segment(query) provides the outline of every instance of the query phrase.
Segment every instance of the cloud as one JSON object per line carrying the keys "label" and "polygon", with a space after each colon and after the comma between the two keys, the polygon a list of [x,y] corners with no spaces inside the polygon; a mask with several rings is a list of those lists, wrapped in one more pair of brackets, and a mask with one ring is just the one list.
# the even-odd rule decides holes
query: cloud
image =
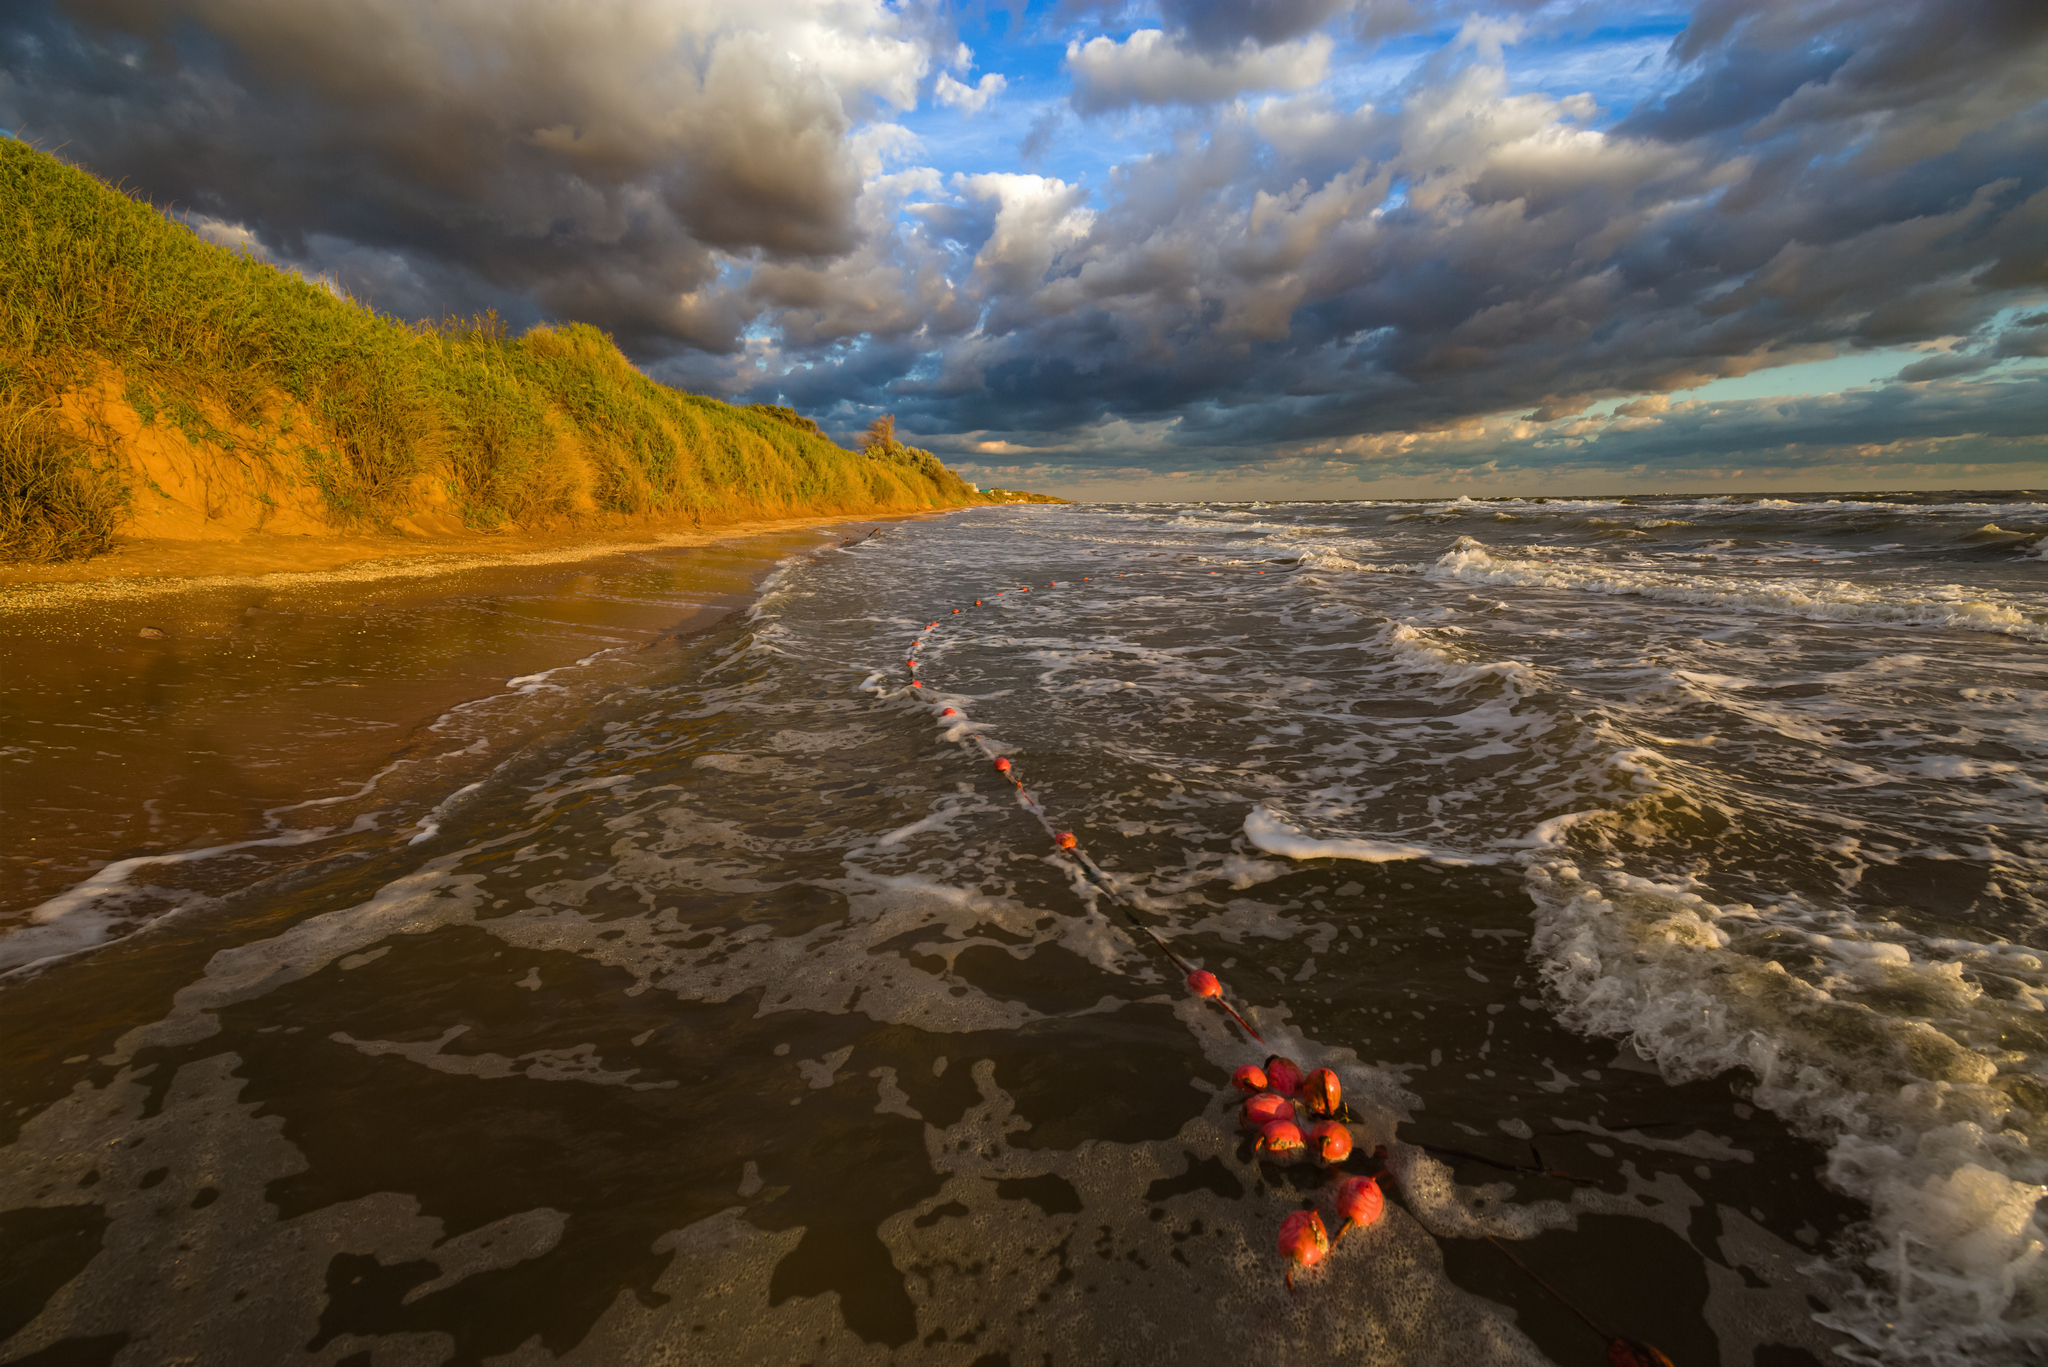
{"label": "cloud", "polygon": [[1957,353],[1942,353],[1908,365],[1900,370],[1894,378],[1898,382],[1913,383],[1945,379],[1982,371],[1994,363],[1996,358],[1992,356]]}
{"label": "cloud", "polygon": [[1232,51],[1248,40],[1261,48],[1294,40],[1317,30],[1329,19],[1354,7],[1354,0],[1167,0],[1160,6],[1169,29],[1185,34],[1195,48],[1205,51]]}
{"label": "cloud", "polygon": [[1435,477],[1480,478],[1499,487],[1575,481],[1585,489],[1611,487],[1624,475],[1636,487],[1704,487],[1744,471],[1799,483],[1803,472],[1825,471],[1834,482],[1853,470],[1872,485],[1923,476],[1933,467],[1973,466],[1987,488],[2040,477],[2039,406],[2048,402],[2048,374],[1998,381],[1951,381],[1866,388],[1837,394],[1707,402],[1652,396],[1599,413],[1543,422],[1503,415],[1473,418],[1446,426],[1285,444],[1249,462],[1232,451],[1189,444],[1167,423],[1079,427],[1059,441],[1024,442],[1014,433],[983,431],[934,448],[981,469],[1034,467],[1043,479],[1134,479],[1132,465],[1195,472],[1269,490],[1337,481],[1393,484]]}
{"label": "cloud", "polygon": [[1007,78],[1001,74],[988,72],[972,87],[942,73],[935,84],[934,98],[938,103],[957,108],[970,115],[983,109],[1007,87]]}
{"label": "cloud", "polygon": [[[1787,452],[1893,448],[1883,424],[1935,450],[1940,426],[1998,450],[2048,435],[2038,392],[2011,377],[2048,348],[2048,11],[2016,0],[1831,0],[1823,5],[1701,0],[1636,106],[1618,118],[1590,94],[1511,80],[1518,47],[1634,13],[1614,4],[1161,3],[1158,28],[1113,38],[1125,5],[1064,8],[1069,98],[991,74],[967,84],[974,56],[915,7],[865,0],[729,0],[573,9],[526,0],[324,6],[282,0],[79,0],[10,10],[0,32],[0,121],[213,224],[210,229],[407,315],[492,307],[516,321],[573,316],[608,328],[656,375],[709,393],[790,401],[845,432],[888,410],[936,450],[988,443],[1089,469],[1469,460],[1489,442],[1528,464],[1707,459],[1747,439]],[[1709,381],[1873,348],[1922,350],[1896,382],[1851,401],[1695,408],[1684,394]],[[1002,150],[940,173],[899,119],[924,89]],[[1420,59],[1369,92],[1332,69],[1338,35],[1401,30]],[[1117,165],[1070,158],[1076,128]],[[1020,135],[1032,170],[1005,158]]]}
{"label": "cloud", "polygon": [[1068,43],[1067,64],[1074,81],[1072,101],[1077,112],[1096,114],[1137,105],[1210,104],[1250,91],[1299,90],[1319,83],[1326,75],[1333,41],[1320,33],[1295,42],[1265,48],[1250,39],[1231,49],[1215,50],[1184,43],[1159,29],[1142,29],[1120,42],[1104,36]]}
{"label": "cloud", "polygon": [[862,112],[909,105],[930,64],[927,42],[879,0],[814,5],[708,0],[687,5],[568,7],[528,0],[446,0],[433,6],[382,0],[336,7],[295,0],[82,0],[72,6],[31,8],[5,32],[8,74],[0,105],[25,132],[150,195],[246,228],[277,254],[301,260],[322,237],[401,255],[456,286],[452,306],[507,290],[528,296],[539,311],[595,321],[638,347],[735,345],[738,318],[692,301],[718,280],[729,254],[815,260],[853,249],[862,177],[850,137]]}
{"label": "cloud", "polygon": [[1997,355],[2001,358],[2035,358],[2048,357],[2048,319],[2040,315],[2018,320],[2021,325],[2004,332],[1997,345]]}
{"label": "cloud", "polygon": [[[2004,102],[1986,105],[1971,72],[1910,82],[1888,123],[1949,122],[1963,105],[1982,127],[1954,148],[1891,167],[1854,161],[1862,134],[1835,124],[1752,135],[1783,104],[1744,97],[1748,121],[1695,120],[1685,137],[1589,127],[1589,102],[1512,91],[1494,50],[1504,34],[1470,30],[1430,59],[1388,107],[1342,107],[1319,92],[1220,114],[1204,133],[1126,166],[1085,241],[1066,251],[1064,277],[1039,283],[1011,314],[1014,331],[976,344],[985,390],[951,397],[944,411],[964,428],[998,428],[1020,410],[1039,423],[1181,415],[1175,442],[1250,453],[1297,438],[1423,429],[1520,407],[1558,415],[1601,395],[1660,393],[1866,345],[1924,341],[1975,330],[2022,291],[2048,284],[2036,234],[2048,201],[2048,132],[2034,87],[2041,54],[2006,54],[1986,67]],[[1863,29],[1841,25],[1821,35],[1853,55],[1895,39],[1866,9]],[[1701,47],[1696,62],[1725,72],[1722,49]],[[1985,45],[1959,41],[1951,49],[1976,63]],[[1927,17],[1924,7],[1895,15],[1908,30]]]}
{"label": "cloud", "polygon": [[1086,238],[1095,216],[1085,205],[1085,188],[1038,175],[990,173],[960,178],[960,185],[969,196],[997,206],[992,230],[974,260],[974,271],[983,296],[1022,303],[1035,286],[1044,280],[1056,259],[1067,249]]}

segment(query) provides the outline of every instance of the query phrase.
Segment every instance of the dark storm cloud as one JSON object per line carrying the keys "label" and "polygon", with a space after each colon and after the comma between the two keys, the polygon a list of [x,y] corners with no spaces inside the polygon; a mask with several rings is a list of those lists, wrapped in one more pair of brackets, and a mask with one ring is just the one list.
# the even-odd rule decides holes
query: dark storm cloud
{"label": "dark storm cloud", "polygon": [[1840,459],[1846,449],[1864,448],[1866,459],[1885,448],[1898,446],[1907,457],[1968,436],[1983,450],[2001,452],[2008,461],[2028,459],[2048,405],[2048,377],[1991,383],[1900,383],[1837,394],[1723,402],[1675,403],[1655,414],[1660,420],[1640,428],[1622,427],[1599,437],[1598,445],[1612,444],[1626,451],[1629,462],[1682,465],[1741,461],[1770,451],[1780,464],[1801,464]]}
{"label": "dark storm cloud", "polygon": [[[1311,485],[1333,479],[1407,480],[1452,471],[1489,478],[1550,471],[1613,472],[1682,482],[1734,473],[1790,475],[1805,469],[1857,469],[1883,482],[1925,473],[1930,465],[1966,463],[1989,488],[2029,477],[2023,468],[2039,466],[2041,413],[2048,410],[2048,375],[1988,380],[1954,378],[1853,389],[1842,393],[1753,399],[1675,401],[1655,395],[1573,421],[1543,426],[1507,419],[1475,420],[1439,429],[1285,446],[1263,468],[1271,477]],[[1058,467],[1084,475],[1122,473],[1136,465],[1208,476],[1244,470],[1239,450],[1205,445],[1190,436],[1162,449],[1102,423],[1041,442],[965,443],[947,448],[950,457],[978,470],[1011,472]]]}
{"label": "dark storm cloud", "polygon": [[1334,15],[1353,8],[1352,0],[1164,0],[1161,6],[1167,29],[1185,32],[1196,47],[1206,50],[1234,48],[1248,40],[1262,47],[1296,39],[1314,31]]}
{"label": "dark storm cloud", "polygon": [[249,226],[273,250],[347,279],[345,255],[329,263],[311,249],[317,234],[413,259],[459,293],[525,292],[547,313],[598,322],[631,343],[731,347],[740,321],[730,304],[691,297],[718,277],[717,250],[790,258],[834,257],[856,245],[854,210],[863,179],[848,144],[849,102],[895,91],[923,58],[889,37],[838,56],[841,72],[794,60],[776,35],[736,25],[714,4],[662,8],[493,3],[315,5],[264,0],[81,0],[26,12],[8,25],[0,109],[26,135],[154,197]]}
{"label": "dark storm cloud", "polygon": [[1894,378],[1901,382],[1917,382],[1944,379],[1980,372],[1990,367],[1997,358],[1993,356],[1956,353],[1945,353],[1905,366]]}
{"label": "dark storm cloud", "polygon": [[[1077,467],[1127,465],[1132,453],[1065,438],[1117,422],[1154,426],[1153,464],[1258,460],[1279,447],[1376,433],[1437,431],[1484,414],[1520,411],[1563,422],[1598,397],[1665,392],[1857,348],[1974,337],[1955,359],[1928,359],[1925,374],[1976,374],[1982,356],[2031,354],[1986,332],[1998,311],[2048,285],[2048,72],[2041,25],[2016,6],[1717,7],[1709,33],[1682,36],[1670,96],[1651,102],[1621,130],[1593,131],[1587,105],[1508,91],[1496,52],[1506,32],[1475,23],[1382,108],[1343,108],[1316,94],[1227,107],[1124,171],[1085,223],[1058,215],[1082,204],[1069,186],[1022,183],[927,212],[928,225],[956,222],[974,268],[960,273],[957,318],[974,299],[985,307],[971,336],[939,327],[897,377],[866,367],[831,391],[843,405],[893,408],[916,430],[1062,448]],[[1967,390],[1967,402],[2013,404],[2024,396],[2006,386]],[[1818,421],[1849,422],[1854,408],[1814,408]],[[1610,432],[1615,452],[1652,437]],[[1793,55],[1760,62],[1758,43]],[[2014,422],[2048,427],[2024,408]],[[1901,82],[1883,104],[1886,72]]]}
{"label": "dark storm cloud", "polygon": [[1112,200],[1027,299],[1005,298],[1007,332],[977,342],[983,389],[922,404],[923,386],[900,382],[889,394],[930,422],[1011,433],[1049,421],[1174,420],[1172,444],[1253,451],[1292,440],[1433,427],[1518,406],[1564,417],[1595,396],[1667,391],[1858,346],[1899,345],[1979,332],[2001,308],[2048,285],[2048,9],[2033,4],[1792,5],[1716,5],[1678,42],[1674,91],[1607,135],[1585,129],[1590,110],[1507,91],[1482,27],[1425,65],[1392,108],[1345,111],[1315,95],[1231,108],[1173,150],[1127,167]]}

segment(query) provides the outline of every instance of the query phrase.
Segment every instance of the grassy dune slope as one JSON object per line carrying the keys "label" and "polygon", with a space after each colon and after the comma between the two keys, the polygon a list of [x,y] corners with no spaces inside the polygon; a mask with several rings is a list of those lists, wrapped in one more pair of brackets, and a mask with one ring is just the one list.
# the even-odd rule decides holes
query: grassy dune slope
{"label": "grassy dune slope", "polygon": [[717,524],[759,518],[952,506],[983,501],[931,455],[893,442],[850,453],[788,409],[742,408],[661,386],[638,372],[601,332],[584,325],[537,329],[512,340],[492,318],[411,327],[249,257],[210,243],[89,174],[12,139],[0,138],[0,560],[44,560],[95,554],[120,530],[214,538],[246,530],[491,530],[511,525]]}

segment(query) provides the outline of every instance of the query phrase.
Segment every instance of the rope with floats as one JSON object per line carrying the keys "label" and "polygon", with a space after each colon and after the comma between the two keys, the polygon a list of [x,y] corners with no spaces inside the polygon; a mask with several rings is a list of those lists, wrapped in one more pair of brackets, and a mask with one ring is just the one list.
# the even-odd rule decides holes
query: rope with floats
{"label": "rope with floats", "polygon": [[[1132,930],[1140,933],[1179,970],[1191,992],[1220,1006],[1252,1040],[1265,1044],[1264,1037],[1225,996],[1221,981],[1214,973],[1195,967],[1170,947],[1151,927],[1139,919],[1135,905],[1104,869],[1081,848],[1077,834],[1060,828],[1048,817],[1042,804],[1031,795],[1012,760],[999,754],[977,732],[970,732],[958,741],[977,750],[1014,789],[1022,806],[1033,814],[1051,839],[1056,855],[1072,862],[1079,874],[1119,910]],[[923,699],[917,652],[926,644],[923,634],[913,641],[904,665],[910,676],[909,687]],[[957,708],[922,699],[941,722],[955,719],[953,726],[969,724]],[[939,620],[932,620],[926,631],[938,629]],[[977,597],[972,607],[983,607],[986,601]],[[965,610],[955,607],[949,615],[960,615]],[[1008,591],[999,589],[992,597],[1003,597]],[[1045,587],[1056,588],[1058,581],[1051,581]],[[1090,582],[1093,576],[1084,576],[1083,582]],[[1029,586],[1018,591],[1029,594]]]}
{"label": "rope with floats", "polygon": [[[1342,1100],[1339,1079],[1327,1067],[1305,1074],[1293,1060],[1272,1054],[1263,1066],[1243,1065],[1234,1072],[1231,1085],[1248,1097],[1240,1108],[1240,1127],[1257,1135],[1252,1151],[1285,1161],[1310,1155],[1331,1169],[1352,1168],[1353,1140],[1345,1124],[1359,1119]],[[1084,849],[1074,831],[1060,829],[1026,787],[1014,761],[998,753],[977,731],[969,730],[950,739],[977,751],[1014,790],[1020,805],[1036,819],[1051,840],[1056,857],[1068,862],[1121,913],[1132,931],[1140,932],[1183,976],[1189,991],[1221,1008],[1252,1040],[1265,1044],[1264,1038],[1226,997],[1216,974],[1193,966],[1137,915],[1135,903]],[[1315,1267],[1352,1228],[1370,1226],[1384,1213],[1384,1196],[1378,1185],[1389,1153],[1383,1146],[1372,1154],[1373,1171],[1341,1180],[1334,1202],[1344,1220],[1333,1241],[1318,1209],[1297,1210],[1284,1219],[1278,1237],[1279,1252],[1290,1262],[1285,1284],[1293,1291],[1292,1271]],[[1674,1367],[1670,1359],[1651,1344],[1617,1333],[1573,1303],[1490,1233],[1485,1239],[1603,1340],[1610,1367]],[[905,659],[909,695],[951,730],[972,725],[960,710],[926,694],[918,654],[942,622],[935,618],[913,640]],[[1532,1143],[1536,1166],[1503,1163],[1461,1150],[1419,1143],[1415,1148],[1479,1162],[1495,1168],[1589,1184],[1591,1180],[1550,1169]],[[947,617],[993,606],[989,599],[974,598],[970,608],[952,607]],[[1298,1106],[1313,1123],[1304,1137]],[[1004,598],[1010,590],[997,590],[990,598]]]}

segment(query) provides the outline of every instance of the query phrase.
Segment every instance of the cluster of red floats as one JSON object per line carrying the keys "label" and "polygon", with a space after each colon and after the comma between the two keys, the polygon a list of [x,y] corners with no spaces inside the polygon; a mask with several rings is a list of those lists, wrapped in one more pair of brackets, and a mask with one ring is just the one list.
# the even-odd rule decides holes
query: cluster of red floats
{"label": "cluster of red floats", "polygon": [[[1328,1167],[1343,1163],[1352,1153],[1353,1135],[1339,1117],[1343,1112],[1341,1085],[1335,1073],[1324,1067],[1305,1074],[1294,1060],[1274,1054],[1261,1066],[1247,1064],[1235,1070],[1232,1085],[1246,1097],[1239,1110],[1240,1127],[1255,1136],[1254,1152],[1284,1162],[1309,1159]],[[1384,1196],[1375,1177],[1352,1176],[1339,1183],[1335,1196],[1336,1213],[1342,1220],[1334,1241],[1319,1209],[1296,1210],[1283,1221],[1278,1236],[1279,1251],[1291,1264],[1285,1279],[1291,1291],[1294,1268],[1312,1269],[1351,1228],[1373,1225],[1384,1212]],[[1210,995],[1195,979],[1214,977],[1198,970],[1188,983],[1200,995]]]}
{"label": "cluster of red floats", "polygon": [[[1283,1163],[1309,1158],[1328,1167],[1343,1163],[1352,1154],[1353,1136],[1342,1120],[1341,1086],[1334,1072],[1324,1067],[1305,1074],[1295,1061],[1275,1054],[1262,1067],[1247,1065],[1236,1070],[1232,1084],[1248,1096],[1240,1110],[1240,1124],[1255,1136],[1254,1152]],[[1293,1212],[1282,1224],[1278,1246],[1291,1265],[1285,1279],[1291,1290],[1294,1267],[1312,1268],[1328,1254],[1333,1242],[1319,1210]],[[1338,1241],[1352,1228],[1371,1225],[1382,1216],[1385,1201],[1376,1177],[1345,1178],[1337,1187]],[[1189,990],[1224,1009],[1254,1040],[1262,1037],[1225,998],[1219,978],[1206,970],[1194,969],[1148,931],[1149,938],[1186,973]],[[1055,848],[1080,861],[1084,872],[1113,897],[1117,895],[1105,875],[1080,850],[1073,832],[1055,831]],[[993,757],[994,772],[1014,786],[1026,807],[1036,808],[1008,757]],[[921,632],[904,663],[913,689],[923,690],[917,653],[926,643]],[[957,708],[945,705],[936,711],[940,721],[962,720]],[[980,746],[980,736],[969,736],[968,741]],[[927,632],[938,628],[937,620],[928,623]]]}
{"label": "cluster of red floats", "polygon": [[[1310,1159],[1328,1167],[1344,1163],[1353,1150],[1353,1136],[1342,1120],[1341,1084],[1334,1072],[1324,1067],[1305,1074],[1295,1061],[1274,1054],[1263,1068],[1249,1064],[1236,1070],[1232,1084],[1247,1096],[1239,1111],[1242,1128],[1255,1135],[1254,1152],[1283,1163]],[[1333,1243],[1319,1209],[1295,1211],[1282,1222],[1278,1248],[1291,1264],[1285,1278],[1291,1290],[1294,1267],[1313,1268],[1329,1253]],[[1376,1177],[1346,1177],[1336,1189],[1336,1213],[1343,1218],[1336,1237],[1340,1241],[1351,1228],[1371,1225],[1382,1216],[1385,1201]],[[1216,974],[1190,966],[1148,930],[1151,940],[1186,973],[1189,990],[1223,1008],[1255,1040],[1261,1036],[1226,999]],[[1084,855],[1073,832],[1055,831],[1055,848],[1078,860],[1090,879],[1116,897],[1106,876]],[[1026,807],[1036,808],[1008,757],[993,757],[994,772],[1014,786]],[[926,644],[921,632],[904,663],[913,689],[923,690],[917,653]],[[956,707],[942,706],[936,714],[942,722],[962,719]],[[934,619],[926,630],[935,630],[940,624]],[[980,736],[966,738],[979,746]]]}
{"label": "cluster of red floats", "polygon": [[[1328,1167],[1343,1163],[1352,1153],[1353,1136],[1342,1120],[1341,1084],[1333,1071],[1323,1067],[1305,1074],[1295,1061],[1274,1054],[1263,1068],[1249,1064],[1236,1070],[1232,1084],[1248,1097],[1240,1108],[1240,1124],[1256,1137],[1253,1151],[1281,1163],[1309,1158]],[[1294,1267],[1313,1268],[1328,1254],[1333,1243],[1320,1211],[1311,1208],[1291,1213],[1281,1225],[1278,1248],[1291,1265],[1285,1279],[1291,1290]],[[1336,1189],[1336,1213],[1343,1218],[1336,1237],[1339,1242],[1351,1228],[1369,1226],[1382,1216],[1385,1201],[1376,1177],[1346,1177]],[[1259,1034],[1224,997],[1221,981],[1207,970],[1192,969],[1186,979],[1189,990],[1225,1009],[1256,1040]],[[1057,849],[1083,861],[1083,868],[1108,890],[1107,880],[1081,853],[1073,833],[1060,830],[1053,835]],[[1007,757],[994,757],[993,770],[1015,786],[1026,806],[1036,807]],[[916,652],[926,644],[921,633],[905,663],[912,689],[923,689]],[[960,718],[957,709],[947,705],[937,712],[941,721]],[[1154,942],[1186,971],[1190,967],[1154,936]],[[930,621],[927,630],[937,629],[938,621]]]}
{"label": "cluster of red floats", "polygon": [[[1339,1079],[1326,1067],[1305,1074],[1294,1060],[1273,1054],[1262,1067],[1248,1064],[1237,1069],[1232,1084],[1247,1097],[1240,1107],[1240,1125],[1255,1136],[1253,1153],[1281,1163],[1310,1160],[1331,1168],[1346,1161],[1353,1149],[1353,1137],[1344,1122]],[[1333,1241],[1320,1208],[1299,1209],[1283,1219],[1278,1236],[1278,1250],[1290,1265],[1284,1280],[1292,1291],[1294,1270],[1315,1268],[1353,1227],[1368,1227],[1383,1217],[1385,1200],[1376,1176],[1346,1176],[1335,1188],[1335,1214],[1342,1219]],[[1125,903],[1108,875],[1081,849],[1074,832],[1053,830],[1043,809],[1031,797],[1009,758],[994,755],[978,734],[964,737],[993,761],[994,771],[1016,789],[1021,803],[1046,823],[1056,848],[1076,861],[1085,876],[1117,903]],[[1213,972],[1193,968],[1150,928],[1132,918],[1132,930],[1142,933],[1185,974],[1189,990],[1226,1011],[1253,1040],[1264,1041],[1252,1024],[1225,998],[1222,983]],[[1612,1333],[1566,1301],[1577,1317],[1608,1338],[1607,1353],[1611,1367],[1672,1367],[1671,1360],[1651,1345]],[[905,661],[910,687],[931,706],[938,701],[922,691],[917,654],[926,644],[920,632]],[[939,705],[937,719],[954,726],[967,720],[958,708]],[[1488,1238],[1517,1265],[1529,1270],[1507,1248]],[[1538,1277],[1537,1281],[1554,1296],[1560,1294]],[[937,631],[940,621],[932,619],[925,630]],[[972,607],[987,606],[977,597]]]}

